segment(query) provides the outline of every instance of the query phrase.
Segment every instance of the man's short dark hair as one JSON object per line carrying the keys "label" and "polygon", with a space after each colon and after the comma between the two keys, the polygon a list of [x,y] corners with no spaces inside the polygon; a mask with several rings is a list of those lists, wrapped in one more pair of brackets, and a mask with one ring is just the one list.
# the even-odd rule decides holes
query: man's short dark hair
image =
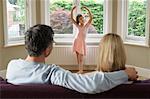
{"label": "man's short dark hair", "polygon": [[53,37],[54,33],[51,27],[46,25],[45,25],[40,24],[36,25],[28,29],[25,33],[25,47],[28,52],[28,53],[30,56],[34,56],[36,57],[41,55],[44,50],[45,52],[46,48],[49,48],[47,47],[52,46],[53,42]]}

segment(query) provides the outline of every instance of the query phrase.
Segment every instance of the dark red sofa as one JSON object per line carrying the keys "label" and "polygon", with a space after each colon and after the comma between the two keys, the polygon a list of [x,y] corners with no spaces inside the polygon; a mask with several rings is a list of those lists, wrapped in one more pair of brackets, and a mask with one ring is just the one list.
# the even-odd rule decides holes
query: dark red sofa
{"label": "dark red sofa", "polygon": [[94,98],[102,98],[100,99],[109,98],[116,98],[123,99],[130,98],[138,99],[136,98],[146,99],[150,99],[150,80],[141,81],[137,81],[132,84],[124,84],[116,87],[106,92],[95,94],[83,94],[66,88],[54,85],[46,84],[31,84],[19,85],[15,85],[8,83],[3,79],[0,76],[0,99],[16,98],[20,99],[25,98],[27,99],[32,98],[37,99],[37,98],[41,99],[46,98],[46,99],[53,98],[89,98],[93,99]]}

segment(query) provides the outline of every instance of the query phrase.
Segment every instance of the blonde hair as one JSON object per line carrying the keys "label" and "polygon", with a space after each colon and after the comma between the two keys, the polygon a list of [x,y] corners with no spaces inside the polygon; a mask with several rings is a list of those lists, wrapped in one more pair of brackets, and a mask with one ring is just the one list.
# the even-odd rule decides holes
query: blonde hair
{"label": "blonde hair", "polygon": [[108,33],[110,34],[106,34],[102,39],[99,45],[99,51],[98,62],[97,69],[98,71],[109,72],[120,70],[121,70],[125,69],[126,57],[125,51],[122,39],[121,38],[119,35],[112,33]]}

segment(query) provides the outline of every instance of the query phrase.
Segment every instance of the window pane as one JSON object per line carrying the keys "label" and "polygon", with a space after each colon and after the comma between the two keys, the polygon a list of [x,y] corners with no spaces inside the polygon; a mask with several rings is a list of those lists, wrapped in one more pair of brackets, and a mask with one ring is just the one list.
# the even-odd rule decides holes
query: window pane
{"label": "window pane", "polygon": [[73,26],[72,22],[70,18],[70,12],[72,8],[73,0],[50,0],[49,11],[50,9],[50,24],[53,29],[56,35],[57,34],[72,34],[73,32]]}
{"label": "window pane", "polygon": [[145,37],[145,33],[146,19],[146,2],[147,4],[146,0],[129,0],[128,15],[128,35],[138,36]]}
{"label": "window pane", "polygon": [[25,14],[26,10],[25,12],[26,5],[25,7],[26,1],[27,0],[7,0],[7,21],[8,27],[7,25],[8,29],[8,39],[10,38],[23,36],[25,31],[25,27],[26,25],[25,26],[26,22],[25,20],[26,12]]}
{"label": "window pane", "polygon": [[[88,7],[91,12],[93,16],[93,20],[92,24],[89,29],[88,33],[97,34],[98,33],[99,34],[103,34],[103,22],[104,8],[103,10],[104,6],[103,8],[104,2],[104,0],[80,0],[81,4],[81,6],[85,6]],[[83,11],[84,16],[86,17],[88,15],[87,11]],[[86,20],[88,20],[87,18]]]}

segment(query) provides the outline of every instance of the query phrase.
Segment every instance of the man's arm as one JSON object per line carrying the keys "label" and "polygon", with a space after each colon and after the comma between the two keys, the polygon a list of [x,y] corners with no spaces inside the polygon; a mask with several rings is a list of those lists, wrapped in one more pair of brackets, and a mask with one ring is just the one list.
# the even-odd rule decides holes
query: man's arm
{"label": "man's arm", "polygon": [[55,67],[55,68],[53,72],[52,74],[51,72],[51,77],[50,79],[51,83],[57,85],[65,87],[71,89],[75,90],[82,93],[91,93],[91,94],[103,92],[111,89],[118,85],[122,84],[127,81],[128,81],[128,76],[126,72],[124,71],[120,71],[107,73],[97,72],[93,72],[90,74],[86,75],[86,74],[84,75],[80,74],[72,73],[63,69],[59,67]]}

